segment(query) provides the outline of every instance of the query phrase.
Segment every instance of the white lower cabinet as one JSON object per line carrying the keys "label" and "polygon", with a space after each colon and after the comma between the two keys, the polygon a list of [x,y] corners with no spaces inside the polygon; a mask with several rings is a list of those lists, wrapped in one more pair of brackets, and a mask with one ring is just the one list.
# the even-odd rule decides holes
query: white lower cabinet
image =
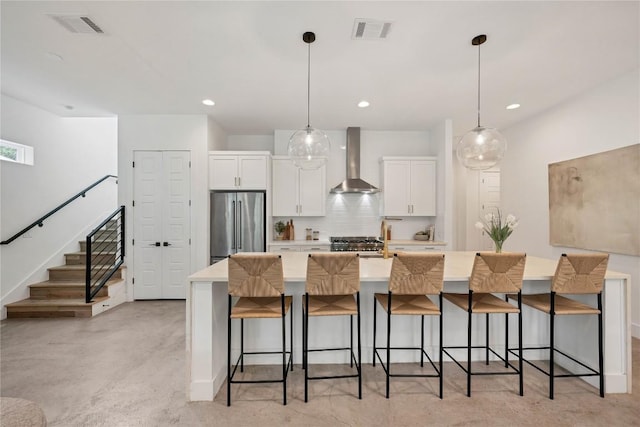
{"label": "white lower cabinet", "polygon": [[390,252],[411,252],[430,251],[443,250],[443,248],[441,247],[426,245],[389,245],[388,247]]}
{"label": "white lower cabinet", "polygon": [[307,244],[303,244],[271,243],[269,246],[269,252],[330,252],[330,243]]}

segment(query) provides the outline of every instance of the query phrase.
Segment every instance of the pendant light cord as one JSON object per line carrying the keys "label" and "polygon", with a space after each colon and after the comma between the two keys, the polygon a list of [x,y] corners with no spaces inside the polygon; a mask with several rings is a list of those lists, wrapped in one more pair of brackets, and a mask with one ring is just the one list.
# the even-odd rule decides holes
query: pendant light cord
{"label": "pendant light cord", "polygon": [[478,104],[477,111],[478,121],[478,125],[476,126],[480,127],[480,48],[481,44],[478,44]]}
{"label": "pendant light cord", "polygon": [[308,43],[308,69],[307,100],[307,128],[310,128],[310,49],[311,43]]}

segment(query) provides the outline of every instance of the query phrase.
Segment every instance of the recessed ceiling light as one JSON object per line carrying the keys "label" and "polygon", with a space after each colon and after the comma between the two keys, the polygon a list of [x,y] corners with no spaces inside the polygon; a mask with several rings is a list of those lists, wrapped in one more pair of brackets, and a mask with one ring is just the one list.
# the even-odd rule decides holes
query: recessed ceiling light
{"label": "recessed ceiling light", "polygon": [[514,103],[509,105],[505,108],[508,110],[512,110],[516,109],[520,107],[520,104],[516,103]]}
{"label": "recessed ceiling light", "polygon": [[201,102],[205,105],[210,106],[214,106],[215,104],[216,103],[212,100],[208,99],[205,99]]}
{"label": "recessed ceiling light", "polygon": [[370,106],[370,103],[364,99],[357,104],[359,108],[365,108]]}

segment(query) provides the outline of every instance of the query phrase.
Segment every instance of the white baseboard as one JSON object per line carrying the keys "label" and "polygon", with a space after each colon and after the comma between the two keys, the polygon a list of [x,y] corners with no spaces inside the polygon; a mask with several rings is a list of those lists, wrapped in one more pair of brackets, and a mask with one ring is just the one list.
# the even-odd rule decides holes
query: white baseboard
{"label": "white baseboard", "polygon": [[634,323],[632,323],[631,328],[631,333],[632,337],[640,339],[640,324]]}

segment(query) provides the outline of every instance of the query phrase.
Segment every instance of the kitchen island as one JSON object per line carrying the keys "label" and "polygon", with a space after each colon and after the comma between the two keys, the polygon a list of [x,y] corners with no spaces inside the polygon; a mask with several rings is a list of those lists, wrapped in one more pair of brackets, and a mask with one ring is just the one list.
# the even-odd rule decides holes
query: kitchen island
{"label": "kitchen island", "polygon": [[[227,260],[223,260],[190,276],[186,304],[187,396],[190,401],[212,400],[226,379],[227,317]],[[605,389],[607,393],[626,393],[631,391],[630,287],[628,275],[607,271],[603,295],[605,348]],[[370,363],[372,356],[372,344],[374,292],[386,292],[392,259],[372,257],[360,259],[363,363]],[[597,324],[595,316],[565,316],[570,318],[557,322],[556,339],[562,349],[580,357],[586,363],[597,366]],[[301,295],[303,295],[308,252],[282,253],[286,293],[294,296],[294,363],[301,363]],[[466,292],[475,252],[445,252],[444,288],[446,292]],[[245,350],[272,350],[280,348],[279,324],[277,319],[260,319],[245,330]],[[524,273],[523,293],[547,292],[558,261],[528,256]],[[444,346],[466,344],[466,314],[445,301],[443,308]],[[546,344],[548,340],[548,316],[524,307],[523,312],[523,346]],[[310,348],[321,345],[342,335],[346,344],[348,337],[348,320],[328,317],[314,322],[314,341],[310,343]],[[414,345],[419,342],[419,317],[394,320],[394,339],[407,345]],[[432,355],[438,340],[438,319],[425,319],[425,347]],[[492,316],[491,325],[492,346],[499,350],[504,340],[504,316]],[[328,351],[313,363],[349,363],[345,355]],[[252,358],[248,363],[277,364],[277,358]],[[405,354],[391,360],[397,362],[410,362],[415,355]],[[480,319],[474,323],[483,337],[484,321]],[[510,343],[517,339],[515,327],[510,327]],[[560,360],[561,365],[570,370],[575,369],[569,362]],[[527,353],[528,358],[547,358],[542,354],[537,356]],[[479,351],[471,356],[475,360],[483,357]],[[597,378],[591,377],[584,379],[594,385]],[[234,341],[233,348],[239,347],[238,341]],[[460,361],[467,357],[462,352]]]}

